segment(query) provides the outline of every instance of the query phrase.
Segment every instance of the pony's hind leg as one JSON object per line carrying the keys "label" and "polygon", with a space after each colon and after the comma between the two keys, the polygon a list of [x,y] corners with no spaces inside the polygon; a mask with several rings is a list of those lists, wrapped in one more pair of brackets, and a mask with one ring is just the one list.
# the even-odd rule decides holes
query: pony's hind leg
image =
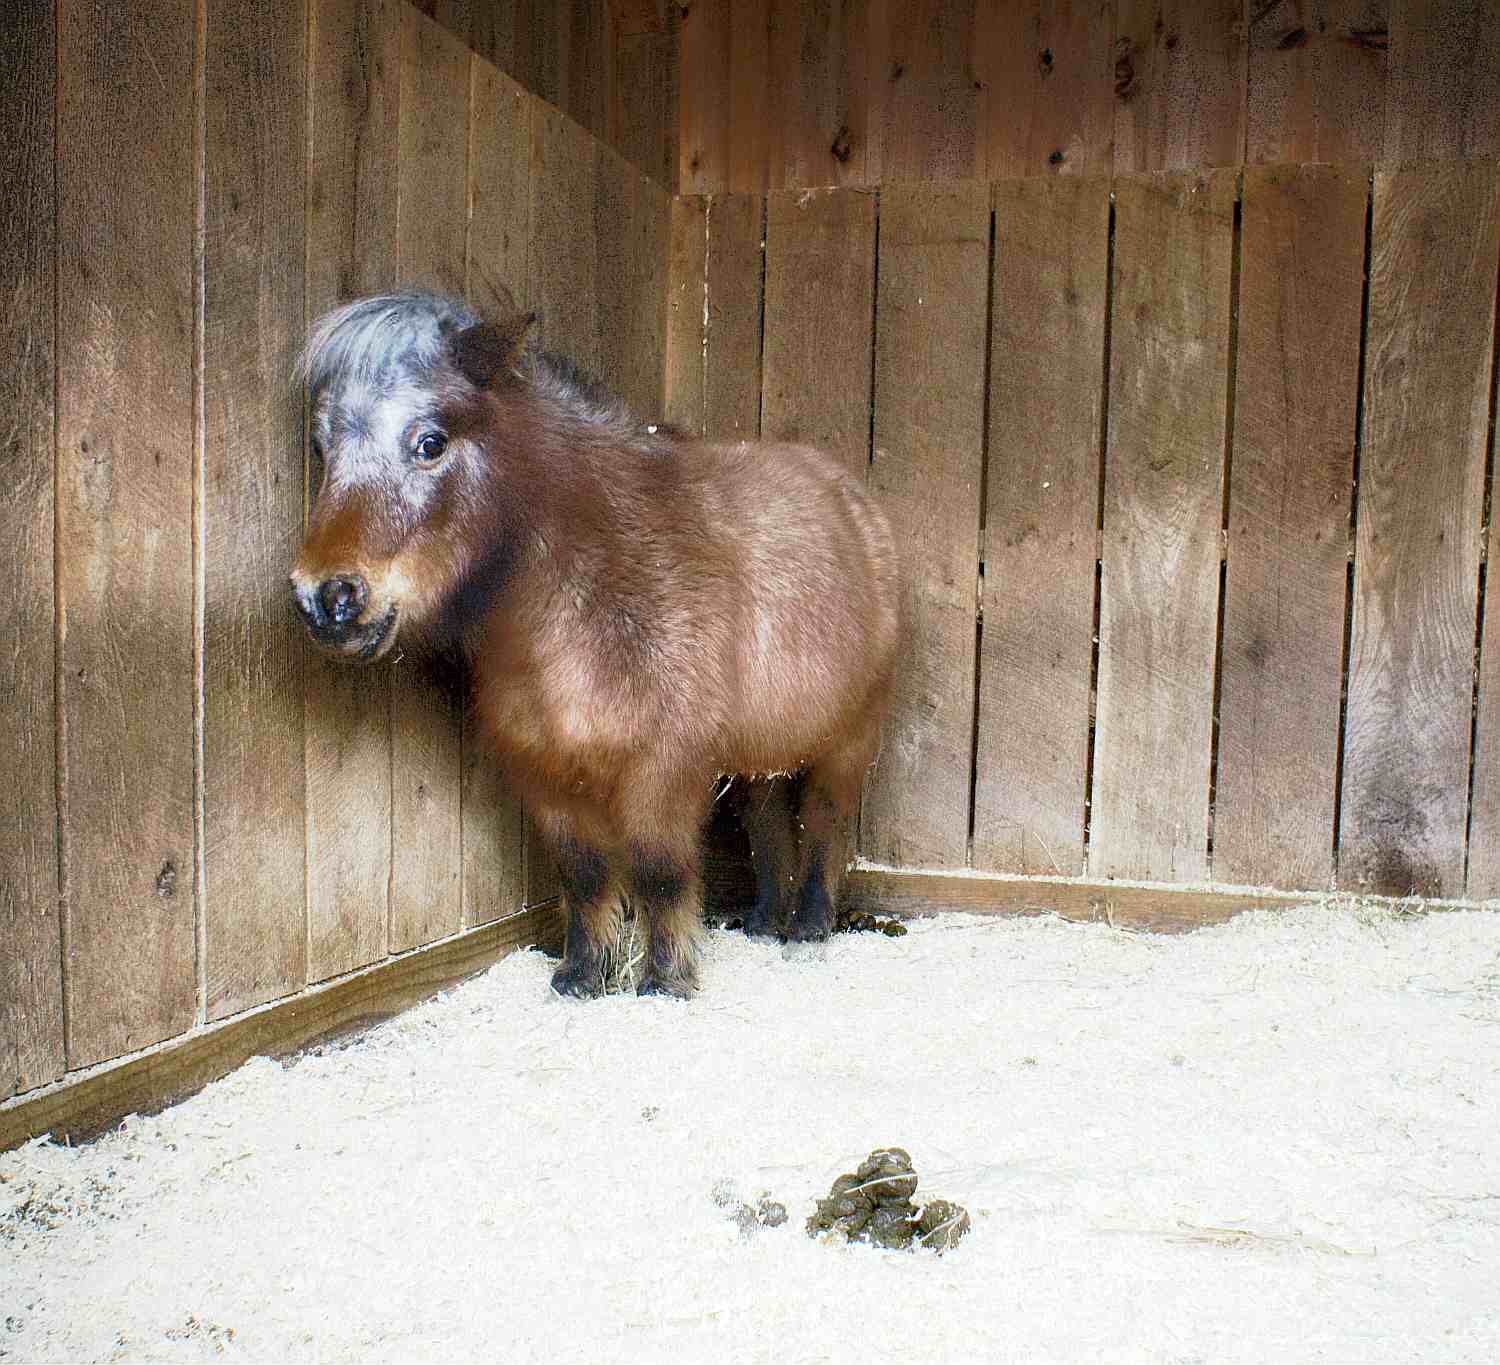
{"label": "pony's hind leg", "polygon": [[552,976],[552,989],[562,995],[585,998],[603,995],[620,933],[621,912],[618,892],[612,880],[607,856],[599,849],[579,839],[576,831],[563,820],[550,821],[563,892],[567,927],[563,960]]}
{"label": "pony's hind leg", "polygon": [[744,932],[751,937],[777,935],[784,928],[790,896],[797,883],[798,865],[798,846],[793,821],[791,780],[784,776],[747,782],[741,800],[741,819],[750,842],[757,887],[756,901],[743,917]]}
{"label": "pony's hind leg", "polygon": [[863,742],[817,760],[807,770],[799,814],[802,829],[798,887],[786,937],[792,941],[822,941],[828,938],[835,924],[835,900],[847,863],[850,820],[875,744]]}

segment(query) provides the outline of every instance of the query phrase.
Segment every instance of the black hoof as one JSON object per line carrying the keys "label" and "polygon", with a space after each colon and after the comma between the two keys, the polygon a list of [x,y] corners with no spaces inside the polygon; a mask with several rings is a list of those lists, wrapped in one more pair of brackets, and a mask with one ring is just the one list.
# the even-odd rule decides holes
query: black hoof
{"label": "black hoof", "polygon": [[562,996],[584,999],[598,998],[604,994],[603,974],[597,966],[585,964],[569,964],[565,962],[555,970],[551,980],[551,990]]}

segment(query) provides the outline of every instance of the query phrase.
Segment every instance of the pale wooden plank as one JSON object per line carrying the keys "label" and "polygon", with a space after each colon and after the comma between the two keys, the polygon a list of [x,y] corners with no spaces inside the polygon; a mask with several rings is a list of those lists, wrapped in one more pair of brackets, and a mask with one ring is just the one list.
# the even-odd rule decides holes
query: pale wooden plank
{"label": "pale wooden plank", "polygon": [[874,446],[869,483],[889,518],[904,565],[903,636],[880,753],[867,783],[860,824],[861,851],[874,861],[913,866],[961,866],[967,860],[974,709],[974,669],[982,463],[990,211],[989,187],[980,181],[945,186],[886,187],[881,198],[874,402]]}
{"label": "pale wooden plank", "polygon": [[1234,173],[1134,176],[1117,182],[1098,687],[1089,870],[1095,876],[1201,881],[1208,875],[1207,836],[1228,353]]}
{"label": "pale wooden plank", "polygon": [[1478,574],[1500,233],[1500,176],[1494,163],[1378,173],[1375,178],[1354,589],[1338,868],[1340,885],[1391,894],[1455,895],[1463,888]]}
{"label": "pale wooden plank", "polygon": [[177,0],[102,7],[76,0],[58,5],[58,582],[63,628],[60,674],[66,782],[64,894],[65,992],[68,1066],[84,1066],[169,1037],[189,1027],[195,1015],[194,854],[193,404],[194,312],[193,6]]}
{"label": "pale wooden plank", "polygon": [[667,421],[692,435],[702,435],[704,425],[706,269],[709,198],[702,196],[680,196],[672,199],[668,259],[664,413]]}
{"label": "pale wooden plank", "polygon": [[688,194],[708,193],[726,189],[729,165],[729,130],[731,54],[730,6],[727,0],[702,0],[682,8],[678,32],[679,63],[682,74],[678,113],[679,139],[678,192]]}
{"label": "pale wooden plank", "polygon": [[[311,150],[308,173],[306,309],[309,321],[344,300],[390,289],[395,283],[401,4],[396,0],[316,0],[311,13],[308,88]],[[358,668],[308,649],[305,671],[308,980],[319,981],[369,963],[386,952],[391,862],[391,756],[389,667]]]}
{"label": "pale wooden plank", "polygon": [[862,477],[869,459],[872,322],[874,302],[875,196],[861,190],[775,191],[767,196],[761,429],[767,438],[800,441],[826,448]]}
{"label": "pale wooden plank", "polygon": [[[462,773],[461,706],[400,651],[391,669],[392,795],[392,868],[388,949],[394,952],[417,946],[458,929],[462,916]],[[398,276],[403,284],[425,284],[461,297],[466,283],[469,54],[449,32],[410,8],[403,17],[398,184]]]}
{"label": "pale wooden plank", "polygon": [[761,398],[761,313],[764,253],[763,248],[764,197],[757,194],[716,195],[709,202],[707,228],[707,323],[704,384],[705,432],[713,439],[752,439],[759,435]]}
{"label": "pale wooden plank", "polygon": [[999,871],[1081,874],[1088,751],[1100,448],[1102,438],[1109,209],[1108,181],[1058,177],[1001,182],[995,186],[995,235],[986,540],[973,847],[973,865]]}
{"label": "pale wooden plank", "polygon": [[1305,162],[1371,162],[1381,155],[1385,115],[1389,0],[1276,0],[1252,6],[1248,61],[1246,163]]}
{"label": "pale wooden plank", "polygon": [[1219,746],[1213,874],[1221,882],[1321,889],[1331,885],[1349,511],[1354,462],[1367,187],[1364,175],[1344,170],[1287,167],[1248,170],[1244,176],[1233,441],[1222,649]]}
{"label": "pale wooden plank", "polygon": [[0,217],[0,348],[0,413],[5,413],[0,451],[0,599],[8,604],[0,632],[0,738],[0,955],[0,1099],[54,1080],[64,1068],[57,839],[53,523],[56,240],[54,215],[55,175],[56,28],[53,3],[26,0],[10,9],[8,38],[0,49],[0,182],[7,186],[8,208]]}
{"label": "pale wooden plank", "polygon": [[306,7],[265,0],[244,4],[212,0],[207,9],[204,262],[203,449],[204,660],[203,705],[204,972],[207,1015],[213,1020],[294,991],[306,981],[304,678],[305,640],[286,603],[285,576],[299,546],[304,495],[301,402],[288,383],[305,316]]}
{"label": "pale wooden plank", "polygon": [[1118,0],[1115,78],[1114,167],[1116,173],[1238,165],[1243,155],[1248,0],[1228,0],[1208,6],[1195,0]]}
{"label": "pale wooden plank", "polygon": [[1496,157],[1500,152],[1500,26],[1493,0],[1390,0],[1390,30],[1382,163],[1387,165],[1453,158]]}

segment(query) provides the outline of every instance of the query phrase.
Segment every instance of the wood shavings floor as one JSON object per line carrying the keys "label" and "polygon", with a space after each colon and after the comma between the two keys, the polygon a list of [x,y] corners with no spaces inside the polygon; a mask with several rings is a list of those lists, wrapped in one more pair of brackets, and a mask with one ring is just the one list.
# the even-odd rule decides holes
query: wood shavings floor
{"label": "wood shavings floor", "polygon": [[[1500,915],[1321,910],[1252,914],[1184,937],[1153,937],[1047,919],[933,918],[899,939],[858,934],[795,953],[716,931],[697,1000],[560,1001],[548,992],[549,961],[530,952],[340,1049],[280,1064],[258,1059],[188,1102],[75,1151],[39,1142],[0,1157],[0,1360],[974,1361],[983,1359],[1495,1361],[1500,1341]],[[909,1149],[926,1195],[960,1200],[974,1215],[971,1236],[946,1257],[815,1244],[801,1230],[815,1198],[873,1146]],[[787,1225],[744,1235],[712,1194],[725,1181],[748,1200],[767,1190],[792,1213]]]}

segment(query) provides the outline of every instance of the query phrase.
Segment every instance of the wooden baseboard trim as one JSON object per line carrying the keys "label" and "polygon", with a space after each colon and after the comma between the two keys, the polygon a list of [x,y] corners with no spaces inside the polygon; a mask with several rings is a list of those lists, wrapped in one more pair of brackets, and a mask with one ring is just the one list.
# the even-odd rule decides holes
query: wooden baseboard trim
{"label": "wooden baseboard trim", "polygon": [[513,950],[531,946],[561,948],[562,920],[555,902],[539,905],[219,1023],[204,1026],[142,1052],[97,1066],[0,1104],[0,1152],[43,1134],[76,1143],[102,1134],[130,1114],[155,1112],[183,1099],[257,1055],[284,1056],[320,1042],[367,1028],[483,970]]}

